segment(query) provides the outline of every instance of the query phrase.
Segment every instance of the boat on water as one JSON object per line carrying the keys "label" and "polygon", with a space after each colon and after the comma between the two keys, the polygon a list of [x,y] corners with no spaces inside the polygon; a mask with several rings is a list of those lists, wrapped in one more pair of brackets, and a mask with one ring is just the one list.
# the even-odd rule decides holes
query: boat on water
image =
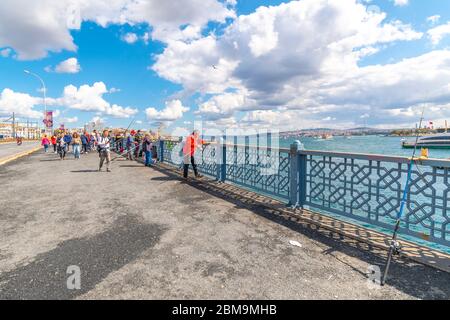
{"label": "boat on water", "polygon": [[[419,148],[438,149],[450,149],[450,133],[445,133],[443,134],[437,134],[429,136],[426,136],[420,137],[417,143],[417,147]],[[405,148],[413,148],[416,146],[415,141],[407,141],[403,140],[402,143],[402,147]]]}
{"label": "boat on water", "polygon": [[333,135],[329,134],[324,134],[323,136],[322,134],[322,139],[325,140],[330,140],[334,138]]}

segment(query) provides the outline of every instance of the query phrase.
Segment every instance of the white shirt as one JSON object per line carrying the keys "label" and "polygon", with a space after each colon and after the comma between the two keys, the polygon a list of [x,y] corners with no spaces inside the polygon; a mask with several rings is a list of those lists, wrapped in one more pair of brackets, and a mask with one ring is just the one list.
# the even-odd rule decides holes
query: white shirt
{"label": "white shirt", "polygon": [[110,148],[110,138],[108,137],[99,136],[97,141],[98,145],[100,148],[109,150]]}

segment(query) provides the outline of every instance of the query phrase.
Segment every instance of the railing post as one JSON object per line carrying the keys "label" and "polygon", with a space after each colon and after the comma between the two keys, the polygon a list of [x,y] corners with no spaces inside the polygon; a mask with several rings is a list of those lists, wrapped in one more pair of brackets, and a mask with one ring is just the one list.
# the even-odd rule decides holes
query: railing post
{"label": "railing post", "polygon": [[295,143],[291,144],[290,152],[289,156],[290,160],[290,200],[288,205],[295,208],[299,206],[299,158],[298,154],[299,148],[299,144],[295,142]]}
{"label": "railing post", "polygon": [[162,163],[164,162],[164,140],[160,140],[159,143],[160,144],[159,147],[159,162]]}
{"label": "railing post", "polygon": [[226,180],[226,175],[227,157],[227,148],[226,141],[227,143],[226,136],[223,136],[222,143],[223,144],[219,147],[222,149],[222,154],[221,173],[221,182],[225,182]]}
{"label": "railing post", "polygon": [[216,166],[216,181],[220,182],[221,180],[221,169],[222,149],[222,138],[220,138],[216,141],[215,137],[211,140],[216,144],[215,151],[215,156],[214,163]]}
{"label": "railing post", "polygon": [[303,208],[305,206],[307,194],[307,155],[302,153],[302,149],[298,152],[299,164],[298,170],[299,172],[299,181],[298,185],[299,199],[299,207]]}

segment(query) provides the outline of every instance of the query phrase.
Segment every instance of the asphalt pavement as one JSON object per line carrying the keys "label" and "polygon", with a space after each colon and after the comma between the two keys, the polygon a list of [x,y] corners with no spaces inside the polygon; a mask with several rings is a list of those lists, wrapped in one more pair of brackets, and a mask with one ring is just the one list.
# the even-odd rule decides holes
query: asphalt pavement
{"label": "asphalt pavement", "polygon": [[[347,245],[338,237],[320,235],[315,231],[280,223],[256,210],[243,207],[224,197],[211,195],[189,184],[181,183],[178,177],[163,171],[146,168],[141,164],[120,159],[113,163],[111,173],[97,172],[99,157],[94,153],[75,161],[70,153],[65,161],[58,160],[57,155],[38,152],[0,167],[0,299],[448,299],[450,295],[450,275],[412,262],[394,263],[389,284],[383,288],[370,285],[368,275],[371,266],[383,266],[384,258],[369,251],[364,246],[354,247]],[[80,289],[74,289],[67,284],[74,266],[80,270]],[[295,241],[300,245],[292,245],[291,241]]]}

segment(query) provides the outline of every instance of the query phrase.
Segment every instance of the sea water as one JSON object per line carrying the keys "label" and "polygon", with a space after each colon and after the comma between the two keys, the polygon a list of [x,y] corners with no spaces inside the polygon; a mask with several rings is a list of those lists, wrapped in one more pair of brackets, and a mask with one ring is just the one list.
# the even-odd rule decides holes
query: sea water
{"label": "sea water", "polygon": [[[312,137],[280,138],[280,148],[290,148],[290,145],[296,140],[298,140],[304,144],[306,150],[354,153],[360,153],[375,154],[389,156],[400,156],[411,157],[413,150],[411,149],[404,149],[401,145],[404,138],[396,137],[374,136],[359,136],[343,137],[339,136],[328,140],[311,138]],[[439,159],[450,159],[450,149],[445,149],[441,150],[437,149],[429,149],[429,157]],[[407,140],[415,141],[415,138],[408,138]]]}

